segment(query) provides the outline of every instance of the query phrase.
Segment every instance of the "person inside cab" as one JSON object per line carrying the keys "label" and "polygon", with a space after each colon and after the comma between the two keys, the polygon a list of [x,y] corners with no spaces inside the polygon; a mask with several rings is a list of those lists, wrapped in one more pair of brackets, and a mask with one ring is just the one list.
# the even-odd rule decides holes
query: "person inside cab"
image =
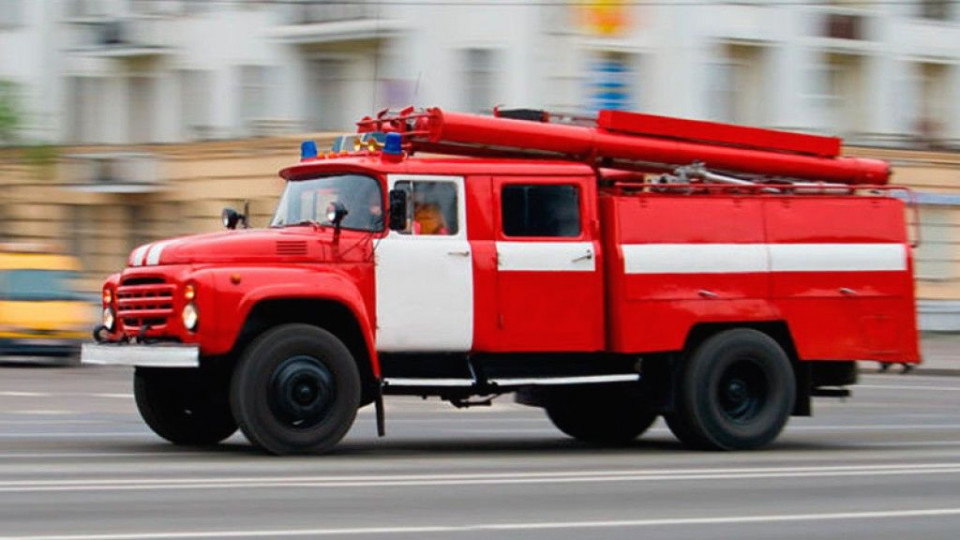
{"label": "person inside cab", "polygon": [[415,202],[413,232],[417,235],[446,235],[450,234],[449,230],[446,224],[444,216],[439,204],[431,202]]}

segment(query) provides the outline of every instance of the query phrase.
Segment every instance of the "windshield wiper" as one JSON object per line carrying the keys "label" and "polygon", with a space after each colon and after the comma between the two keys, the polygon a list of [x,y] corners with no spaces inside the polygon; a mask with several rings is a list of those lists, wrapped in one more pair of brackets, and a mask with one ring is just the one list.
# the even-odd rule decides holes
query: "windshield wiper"
{"label": "windshield wiper", "polygon": [[325,228],[325,225],[315,220],[304,220],[292,225],[287,226],[301,226],[308,225],[312,226],[315,230],[321,230]]}

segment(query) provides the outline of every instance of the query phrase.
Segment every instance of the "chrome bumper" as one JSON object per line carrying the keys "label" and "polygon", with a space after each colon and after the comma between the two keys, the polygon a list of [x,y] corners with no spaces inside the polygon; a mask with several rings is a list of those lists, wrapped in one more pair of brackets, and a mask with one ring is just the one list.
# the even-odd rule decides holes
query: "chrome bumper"
{"label": "chrome bumper", "polygon": [[152,367],[191,368],[199,368],[199,347],[194,345],[164,344],[141,345],[121,344],[100,344],[84,343],[81,348],[81,364],[88,365],[106,365]]}

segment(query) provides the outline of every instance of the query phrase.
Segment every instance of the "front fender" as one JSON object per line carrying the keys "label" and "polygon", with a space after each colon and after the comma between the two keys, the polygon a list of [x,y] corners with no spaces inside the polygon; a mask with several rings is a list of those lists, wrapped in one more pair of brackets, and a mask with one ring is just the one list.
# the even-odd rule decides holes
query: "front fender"
{"label": "front fender", "polygon": [[217,292],[217,319],[213,324],[210,332],[200,337],[201,352],[205,355],[216,355],[225,354],[232,350],[247,318],[258,303],[268,300],[295,299],[334,301],[346,307],[354,317],[361,330],[368,350],[375,376],[379,374],[374,338],[373,301],[374,288],[372,274],[357,268],[339,268],[328,266],[314,267],[276,268],[245,268],[214,271]]}

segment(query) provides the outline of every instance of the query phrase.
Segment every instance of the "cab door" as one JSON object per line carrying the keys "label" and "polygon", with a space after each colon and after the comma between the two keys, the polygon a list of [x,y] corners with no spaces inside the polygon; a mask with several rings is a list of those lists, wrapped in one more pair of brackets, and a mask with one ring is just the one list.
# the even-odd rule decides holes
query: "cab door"
{"label": "cab door", "polygon": [[375,248],[376,274],[377,350],[383,352],[467,352],[472,348],[474,319],[472,253],[467,235],[463,177],[391,175],[388,179],[389,189],[407,190],[409,205],[406,230],[390,231]]}
{"label": "cab door", "polygon": [[604,349],[604,307],[600,244],[594,203],[595,195],[593,184],[578,178],[512,178],[494,179],[494,198],[498,219],[496,247],[497,257],[497,305],[498,349],[502,351],[573,352],[595,351]]}

